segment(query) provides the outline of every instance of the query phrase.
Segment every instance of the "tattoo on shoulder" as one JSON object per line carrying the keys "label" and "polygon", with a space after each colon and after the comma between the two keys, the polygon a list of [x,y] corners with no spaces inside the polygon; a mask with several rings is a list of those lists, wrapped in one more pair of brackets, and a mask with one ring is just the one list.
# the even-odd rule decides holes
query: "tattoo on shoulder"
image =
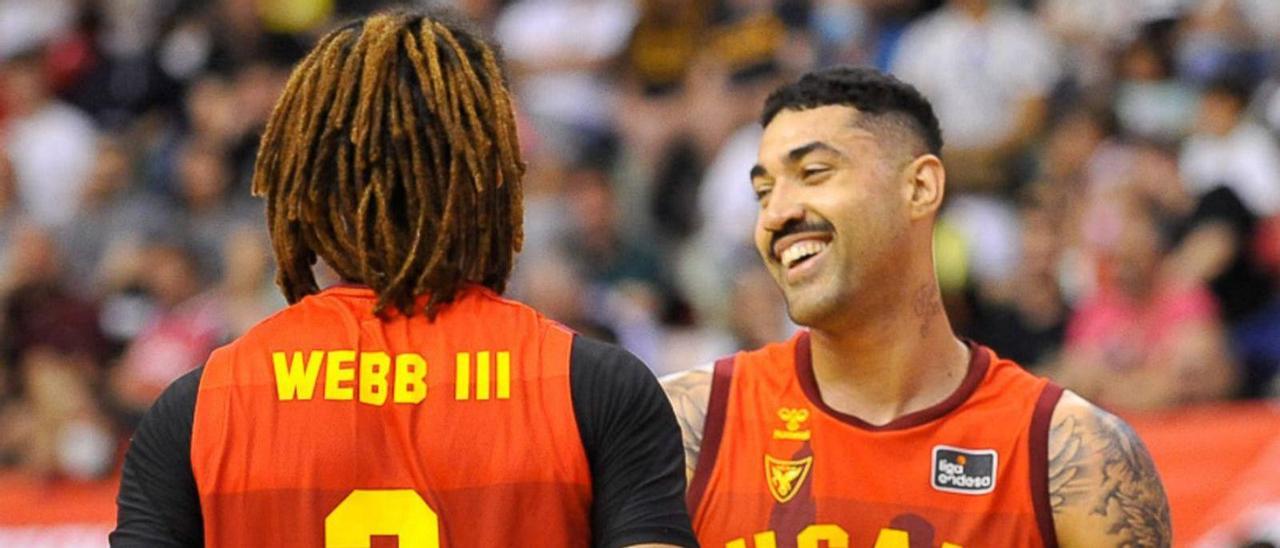
{"label": "tattoo on shoulder", "polygon": [[1055,516],[1068,512],[1087,512],[1092,521],[1099,523],[1116,542],[1116,546],[1148,546],[1163,547],[1171,545],[1171,526],[1167,499],[1155,466],[1145,446],[1133,430],[1122,420],[1106,412],[1092,407],[1065,412],[1064,417],[1055,419],[1051,427],[1049,439],[1048,487],[1051,506]]}
{"label": "tattoo on shoulder", "polygon": [[691,478],[699,456],[712,382],[712,372],[710,368],[696,368],[662,378],[661,383],[670,400],[682,432],[687,476]]}

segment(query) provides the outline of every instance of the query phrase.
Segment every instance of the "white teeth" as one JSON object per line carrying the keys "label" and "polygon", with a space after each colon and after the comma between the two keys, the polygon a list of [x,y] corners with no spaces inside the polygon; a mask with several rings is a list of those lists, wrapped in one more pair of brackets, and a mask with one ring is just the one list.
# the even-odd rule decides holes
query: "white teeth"
{"label": "white teeth", "polygon": [[794,244],[783,250],[780,256],[781,262],[788,268],[793,266],[801,260],[821,252],[829,245],[825,242],[810,240],[805,240]]}

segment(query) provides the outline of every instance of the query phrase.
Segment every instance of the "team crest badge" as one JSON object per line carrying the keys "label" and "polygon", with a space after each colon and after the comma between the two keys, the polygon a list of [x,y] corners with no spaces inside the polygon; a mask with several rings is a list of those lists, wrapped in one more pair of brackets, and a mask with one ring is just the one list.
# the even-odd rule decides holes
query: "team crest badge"
{"label": "team crest badge", "polygon": [[792,499],[805,481],[812,465],[813,457],[809,456],[798,460],[791,460],[779,459],[766,454],[764,458],[765,463],[766,481],[771,494],[780,503],[784,503]]}

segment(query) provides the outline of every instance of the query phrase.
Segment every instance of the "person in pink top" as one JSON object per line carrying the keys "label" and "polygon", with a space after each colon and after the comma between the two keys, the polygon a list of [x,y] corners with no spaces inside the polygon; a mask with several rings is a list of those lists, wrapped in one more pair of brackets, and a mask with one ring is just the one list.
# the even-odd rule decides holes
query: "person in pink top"
{"label": "person in pink top", "polygon": [[1110,227],[1096,243],[1100,274],[1096,291],[1081,301],[1068,325],[1060,379],[1074,390],[1106,407],[1136,409],[1160,408],[1229,396],[1235,385],[1236,369],[1229,353],[1215,297],[1203,283],[1174,275],[1165,266],[1164,242],[1149,206],[1136,199],[1119,199],[1100,216],[1097,224]]}

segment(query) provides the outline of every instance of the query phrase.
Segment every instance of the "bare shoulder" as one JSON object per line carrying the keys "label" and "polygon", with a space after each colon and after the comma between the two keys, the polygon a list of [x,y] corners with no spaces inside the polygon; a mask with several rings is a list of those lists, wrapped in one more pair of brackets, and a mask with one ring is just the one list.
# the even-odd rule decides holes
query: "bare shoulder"
{"label": "bare shoulder", "polygon": [[1169,506],[1159,475],[1145,446],[1133,430],[1122,420],[1069,391],[1064,393],[1053,413],[1049,436],[1048,491],[1057,535],[1061,546],[1117,546],[1167,547],[1172,544]]}
{"label": "bare shoulder", "polygon": [[713,364],[709,364],[666,376],[660,379],[661,384],[671,402],[682,432],[685,455],[687,479],[691,479],[700,453],[701,443],[710,396],[713,374]]}

